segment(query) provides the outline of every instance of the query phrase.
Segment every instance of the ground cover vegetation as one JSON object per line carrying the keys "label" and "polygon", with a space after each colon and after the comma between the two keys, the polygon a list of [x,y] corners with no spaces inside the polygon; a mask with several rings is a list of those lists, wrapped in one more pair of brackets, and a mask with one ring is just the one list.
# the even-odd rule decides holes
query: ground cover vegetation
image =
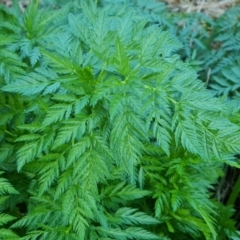
{"label": "ground cover vegetation", "polygon": [[[217,19],[213,19],[202,13],[189,14],[169,12],[164,3],[153,1],[83,1],[37,1],[31,1],[24,13],[15,0],[11,9],[0,5],[0,184],[0,239],[50,240],[143,239],[181,240],[190,239],[223,240],[227,239],[240,240],[240,234],[237,229],[239,217],[233,210],[238,208],[237,202],[240,185],[239,168],[240,139],[239,105],[240,72],[239,64],[240,20],[240,8],[236,6]],[[230,188],[226,185],[230,178]]]}

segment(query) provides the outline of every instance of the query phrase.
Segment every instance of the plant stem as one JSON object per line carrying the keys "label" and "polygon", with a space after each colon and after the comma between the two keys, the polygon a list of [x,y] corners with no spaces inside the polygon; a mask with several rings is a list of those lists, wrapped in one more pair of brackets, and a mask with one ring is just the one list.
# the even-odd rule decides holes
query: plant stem
{"label": "plant stem", "polygon": [[240,191],[240,173],[238,177],[238,178],[234,186],[227,202],[227,205],[234,205],[235,202],[237,198]]}

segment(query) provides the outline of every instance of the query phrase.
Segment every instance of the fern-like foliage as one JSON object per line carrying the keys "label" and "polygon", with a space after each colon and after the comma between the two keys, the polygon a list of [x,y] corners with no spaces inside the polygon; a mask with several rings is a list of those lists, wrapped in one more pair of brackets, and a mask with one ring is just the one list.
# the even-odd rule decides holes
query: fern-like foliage
{"label": "fern-like foliage", "polygon": [[[208,49],[211,51],[207,51],[205,55],[202,58],[205,63],[204,68],[210,70],[209,74],[210,73],[208,81],[210,83],[210,87],[216,91],[216,94],[220,94],[229,95],[230,97],[234,96],[238,94],[238,88],[239,80],[233,80],[235,75],[237,74],[235,68],[238,68],[239,64],[239,44],[240,39],[239,30],[239,18],[240,10],[239,5],[229,10],[215,21],[214,25],[212,25],[212,31],[210,40],[208,44]],[[231,76],[226,72],[230,70],[234,74]]]}
{"label": "fern-like foliage", "polygon": [[230,97],[238,97],[239,95],[240,82],[239,75],[240,77],[239,65],[239,61],[235,61],[237,62],[232,62],[231,64],[227,65],[221,70],[221,74],[214,76],[213,77],[214,81],[211,85],[211,87],[215,90],[217,94],[222,95],[227,95]]}
{"label": "fern-like foliage", "polygon": [[[4,202],[6,201],[8,197],[7,194],[18,194],[18,193],[7,180],[7,179],[1,177],[0,180],[0,222],[0,239],[19,239],[18,235],[13,232],[12,230],[8,229],[6,224],[13,221],[15,218],[15,217],[8,214],[3,211],[4,210],[3,205],[4,207]],[[3,173],[4,172],[1,172],[1,176]]]}
{"label": "fern-like foliage", "polygon": [[[27,212],[12,225],[13,230],[26,228],[20,239],[70,239],[90,240],[101,239],[218,239],[218,223],[217,212],[219,207],[211,198],[209,190],[222,173],[221,168],[225,162],[240,167],[236,161],[229,162],[229,156],[239,151],[240,132],[237,124],[229,118],[232,109],[225,102],[206,90],[203,83],[197,79],[197,75],[189,64],[182,62],[176,53],[182,45],[175,37],[154,23],[148,12],[158,7],[155,13],[162,11],[163,6],[160,2],[143,12],[143,5],[125,4],[120,3],[115,7],[105,1],[100,8],[93,1],[70,4],[56,11],[38,8],[38,1],[32,1],[20,20],[4,8],[5,17],[0,29],[4,30],[5,42],[2,48],[7,44],[9,53],[14,55],[19,75],[14,75],[16,69],[9,68],[10,76],[4,67],[1,76],[1,111],[10,116],[2,123],[1,156],[8,172],[13,169],[23,174],[28,179],[27,190],[29,197],[27,204]],[[9,25],[10,21],[19,32],[13,31]],[[7,37],[8,31],[12,37]]]}

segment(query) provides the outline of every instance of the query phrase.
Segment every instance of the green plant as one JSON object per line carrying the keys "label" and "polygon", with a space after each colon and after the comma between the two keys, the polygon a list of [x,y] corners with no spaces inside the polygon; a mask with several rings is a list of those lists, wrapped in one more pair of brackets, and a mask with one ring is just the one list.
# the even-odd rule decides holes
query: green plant
{"label": "green plant", "polygon": [[203,14],[197,13],[177,15],[171,18],[171,24],[165,27],[172,31],[180,40],[185,47],[179,52],[182,58],[187,60],[198,72],[201,78],[209,89],[213,90],[217,96],[224,95],[230,97],[239,97],[239,48],[240,35],[239,32],[240,6],[236,6],[228,10],[221,16],[214,20],[208,17]]}
{"label": "green plant", "polygon": [[[165,29],[168,29],[176,35],[184,45],[180,52],[181,58],[190,63],[198,73],[200,77],[205,83],[206,87],[212,91],[215,95],[220,96],[225,95],[233,107],[234,113],[232,118],[235,123],[239,124],[239,85],[240,81],[239,76],[240,75],[239,68],[240,61],[239,56],[239,26],[240,6],[236,6],[228,10],[221,16],[218,18],[213,20],[203,14],[196,13],[186,14],[177,14],[168,19],[168,26],[165,22],[164,25]],[[219,200],[227,204],[235,204],[238,211],[239,209],[238,203],[239,193],[239,186],[240,172],[225,165],[224,173],[228,173],[222,179],[216,189]],[[238,228],[240,225],[239,213],[235,216],[238,220]],[[157,15],[164,15],[159,13]]]}
{"label": "green plant", "polygon": [[[2,212],[13,212],[17,219],[10,226],[19,236],[0,236],[4,239],[86,239],[90,240],[101,239],[225,239],[239,236],[231,219],[232,210],[215,201],[211,190],[222,173],[223,164],[240,167],[233,155],[240,151],[240,135],[239,126],[231,119],[232,107],[222,98],[214,97],[212,93],[207,91],[191,66],[181,61],[176,53],[182,45],[176,38],[153,23],[148,11],[142,5],[138,7],[132,3],[116,5],[102,2],[100,7],[93,3],[73,2],[53,10],[39,7],[39,1],[32,1],[22,17],[17,10],[11,10],[1,7],[0,74],[1,92],[0,96],[1,126],[0,167],[5,173],[6,177],[19,193],[4,204]],[[27,211],[16,212],[19,203],[26,205]],[[23,179],[18,186],[19,179]]]}
{"label": "green plant", "polygon": [[[232,119],[235,123],[239,124],[239,112],[240,108],[239,99],[239,63],[239,25],[240,7],[236,6],[228,10],[221,16],[216,19],[212,19],[201,13],[185,13],[177,14],[166,11],[166,8],[153,8],[158,10],[153,12],[150,7],[148,11],[149,16],[152,20],[152,24],[158,24],[175,35],[183,43],[183,48],[178,51],[182,59],[190,64],[198,73],[201,80],[205,83],[206,87],[212,91],[215,95],[219,96],[223,95],[227,97],[227,101],[230,101],[234,112]],[[238,201],[239,193],[239,187],[240,171],[225,165],[225,174],[216,187],[216,195],[218,195],[218,199],[224,203],[230,204],[234,204],[239,211]],[[238,227],[240,227],[239,213],[235,215],[238,220]],[[145,9],[149,6],[145,3]]]}
{"label": "green plant", "polygon": [[215,29],[213,33],[213,46],[218,46],[210,52],[209,56],[207,56],[210,61],[205,62],[212,68],[212,77],[210,80],[210,85],[216,92],[216,94],[223,95],[221,94],[227,95],[230,97],[239,97],[239,69],[238,71],[240,60],[239,56],[240,50],[239,46],[240,36],[239,32],[240,28],[239,20],[240,18],[240,6],[238,6],[229,10],[222,16],[216,21],[216,25]]}
{"label": "green plant", "polygon": [[[14,232],[9,229],[5,228],[6,224],[12,221],[16,218],[6,213],[2,212],[0,212],[0,239],[13,239],[19,237]],[[11,194],[13,195],[18,194],[18,193],[5,178],[0,178],[0,209],[3,210],[4,208],[3,209],[4,204],[8,198],[9,197],[5,195],[7,194]],[[2,174],[4,172],[1,172],[1,176]]]}

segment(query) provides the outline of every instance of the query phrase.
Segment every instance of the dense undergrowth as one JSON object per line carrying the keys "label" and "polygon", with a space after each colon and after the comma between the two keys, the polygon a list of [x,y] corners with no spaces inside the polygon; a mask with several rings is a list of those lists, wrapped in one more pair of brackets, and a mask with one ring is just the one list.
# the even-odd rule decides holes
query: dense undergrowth
{"label": "dense undergrowth", "polygon": [[[234,215],[239,191],[239,163],[238,158],[240,151],[239,93],[240,83],[239,53],[240,31],[240,8],[236,6],[214,21],[203,14],[168,13],[164,4],[153,1],[113,1],[68,1],[32,1],[23,14],[15,3],[10,10],[0,5],[0,171],[0,240],[13,239],[90,240],[103,239],[158,239],[167,240],[204,239],[211,240],[240,239],[237,229],[238,215]],[[231,188],[223,194],[230,171],[234,171]]]}

